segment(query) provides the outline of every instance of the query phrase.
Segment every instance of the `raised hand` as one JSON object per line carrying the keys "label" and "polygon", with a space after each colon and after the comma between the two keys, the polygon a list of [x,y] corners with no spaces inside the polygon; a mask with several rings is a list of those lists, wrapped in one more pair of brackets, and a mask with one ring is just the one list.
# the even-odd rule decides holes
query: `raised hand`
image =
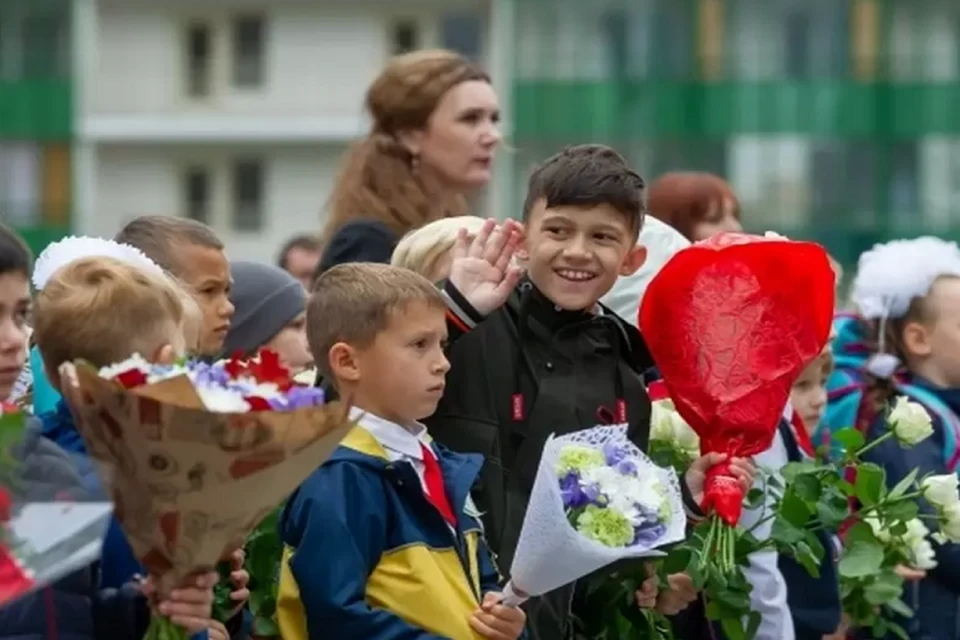
{"label": "raised hand", "polygon": [[449,281],[479,314],[486,315],[498,308],[505,302],[520,280],[522,270],[512,261],[522,238],[522,225],[510,219],[499,226],[495,219],[488,219],[474,238],[470,241],[466,229],[460,229],[453,251]]}

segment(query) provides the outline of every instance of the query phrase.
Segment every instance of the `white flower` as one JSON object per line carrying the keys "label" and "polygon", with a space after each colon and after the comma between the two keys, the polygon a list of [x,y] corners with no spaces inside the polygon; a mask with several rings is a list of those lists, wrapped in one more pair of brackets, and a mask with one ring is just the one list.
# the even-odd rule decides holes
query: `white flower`
{"label": "white flower", "polygon": [[132,356],[121,362],[101,368],[97,374],[102,378],[112,380],[120,375],[134,370],[138,370],[146,376],[150,374],[153,365],[148,362],[138,353],[134,353]]}
{"label": "white flower", "polygon": [[196,386],[196,390],[204,405],[209,411],[217,413],[244,413],[250,410],[249,404],[244,400],[242,395],[234,391],[214,386]]}
{"label": "white flower", "polygon": [[635,526],[643,523],[645,517],[638,507],[642,507],[649,511],[660,512],[666,499],[666,493],[660,485],[659,479],[652,473],[633,475],[622,474],[614,468],[607,466],[600,466],[587,469],[582,472],[581,479],[582,484],[594,487],[608,499],[607,507],[621,513]]}
{"label": "white flower", "polygon": [[670,444],[695,456],[699,455],[700,445],[699,438],[695,431],[689,426],[676,410],[672,400],[666,399],[652,403],[651,412],[651,419],[650,440]]}
{"label": "white flower", "polygon": [[932,435],[933,431],[932,421],[927,411],[919,404],[911,401],[903,396],[899,396],[889,416],[889,421],[897,438],[901,443],[912,446],[917,444]]}
{"label": "white flower", "polygon": [[907,531],[903,536],[903,541],[907,548],[912,560],[911,564],[915,569],[928,570],[937,566],[934,550],[928,539],[930,531],[920,519],[916,518],[906,523]]}
{"label": "white flower", "polygon": [[938,541],[945,539],[951,542],[960,543],[960,504],[950,504],[943,508],[941,514],[943,519],[941,523],[939,532],[941,535],[937,537]]}
{"label": "white flower", "polygon": [[958,494],[958,478],[956,474],[932,475],[921,482],[921,488],[924,496],[928,502],[942,510],[950,506],[960,504],[960,494]]}
{"label": "white flower", "polygon": [[317,368],[312,368],[300,372],[293,377],[293,382],[296,384],[306,386],[312,386],[316,380],[317,376]]}
{"label": "white flower", "polygon": [[891,538],[888,530],[886,530],[875,516],[867,516],[863,519],[871,528],[875,536],[881,543],[886,544],[890,542]]}

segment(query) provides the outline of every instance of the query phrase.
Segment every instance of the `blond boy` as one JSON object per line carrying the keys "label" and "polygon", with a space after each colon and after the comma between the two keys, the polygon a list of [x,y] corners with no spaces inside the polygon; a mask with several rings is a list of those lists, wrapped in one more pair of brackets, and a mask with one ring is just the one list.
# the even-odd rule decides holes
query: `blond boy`
{"label": "blond boy", "polygon": [[[478,512],[468,496],[482,466],[481,456],[456,454],[432,442],[421,420],[433,413],[442,394],[449,365],[443,352],[447,334],[444,299],[434,285],[418,274],[383,264],[344,264],[326,271],[316,282],[307,308],[307,332],[311,351],[320,372],[342,397],[350,398],[357,424],[330,458],[293,494],[280,520],[284,549],[277,617],[285,640],[313,640],[323,638],[409,638],[467,640],[514,640],[523,633],[524,612],[499,605],[499,576],[484,538]],[[332,558],[332,564],[318,565],[318,558]]]}
{"label": "blond boy", "polygon": [[153,274],[107,256],[79,259],[60,269],[37,296],[35,302],[34,339],[42,354],[46,370],[53,384],[59,385],[57,370],[64,362],[82,359],[99,368],[124,360],[136,352],[153,362],[169,362],[185,353],[186,347],[184,332],[189,317],[185,304],[185,295],[170,278]]}

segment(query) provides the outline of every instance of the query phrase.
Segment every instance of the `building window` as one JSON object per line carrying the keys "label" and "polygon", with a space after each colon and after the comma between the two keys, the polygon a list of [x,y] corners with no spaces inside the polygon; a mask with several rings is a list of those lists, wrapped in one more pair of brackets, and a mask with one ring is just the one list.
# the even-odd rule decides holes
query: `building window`
{"label": "building window", "polygon": [[403,20],[392,24],[390,37],[391,41],[391,50],[393,55],[397,55],[410,52],[419,49],[421,37],[420,30],[420,25],[414,20]]}
{"label": "building window", "polygon": [[256,88],[263,85],[265,72],[265,55],[266,27],[264,17],[257,15],[245,15],[234,18],[233,27],[233,81],[235,86],[241,88]]}
{"label": "building window", "polygon": [[28,78],[68,78],[70,74],[68,32],[69,34],[69,16],[66,8],[54,9],[38,8],[29,12],[24,16],[21,25],[22,51],[22,75]]}
{"label": "building window", "polygon": [[211,203],[210,172],[204,167],[194,166],[187,169],[183,175],[183,203],[185,217],[192,219],[205,224],[211,224],[210,207]]}
{"label": "building window", "polygon": [[63,144],[53,144],[43,149],[42,192],[42,206],[44,223],[57,226],[65,226],[69,225],[71,196],[71,159],[70,146]]}
{"label": "building window", "polygon": [[194,23],[187,28],[186,38],[187,93],[192,97],[202,98],[208,96],[211,91],[212,53],[212,35],[210,26],[205,23]]}
{"label": "building window", "polygon": [[38,145],[25,142],[14,142],[0,141],[0,220],[15,227],[31,226],[39,223],[42,218],[42,149]]}
{"label": "building window", "polygon": [[235,162],[232,170],[233,190],[233,228],[238,231],[258,231],[263,227],[264,211],[264,167],[262,161],[255,159],[243,159]]}
{"label": "building window", "polygon": [[440,23],[441,47],[455,51],[467,58],[478,62],[483,57],[483,21],[478,15],[468,13],[448,14],[442,17]]}

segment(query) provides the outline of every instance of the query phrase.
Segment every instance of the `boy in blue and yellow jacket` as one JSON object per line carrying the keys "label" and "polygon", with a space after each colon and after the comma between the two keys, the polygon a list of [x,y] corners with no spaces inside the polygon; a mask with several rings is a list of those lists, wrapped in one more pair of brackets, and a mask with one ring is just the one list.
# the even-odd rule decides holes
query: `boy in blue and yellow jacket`
{"label": "boy in blue and yellow jacket", "polygon": [[357,424],[331,457],[291,497],[280,521],[285,548],[278,602],[278,622],[284,639],[367,638],[382,640],[513,640],[523,635],[525,613],[500,605],[499,580],[470,492],[482,466],[481,456],[456,454],[434,444],[419,421],[432,413],[442,394],[449,365],[443,351],[447,335],[444,299],[430,282],[413,272],[377,264],[345,264],[325,272],[317,282],[307,308],[308,340],[320,373],[351,406]]}

